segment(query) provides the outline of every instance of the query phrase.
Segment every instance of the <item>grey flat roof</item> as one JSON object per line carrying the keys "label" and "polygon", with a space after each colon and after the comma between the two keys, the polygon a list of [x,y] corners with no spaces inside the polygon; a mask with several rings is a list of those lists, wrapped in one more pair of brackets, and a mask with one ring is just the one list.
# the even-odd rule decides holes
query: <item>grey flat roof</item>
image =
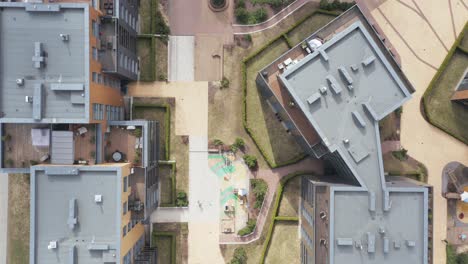
{"label": "grey flat roof", "polygon": [[[49,123],[58,122],[66,123],[75,122],[86,122],[89,115],[89,5],[64,3],[58,4],[23,3],[0,3],[0,59],[0,110],[3,114],[0,122],[22,122],[26,123],[37,122]],[[22,79],[24,83],[20,85],[16,84],[18,79]],[[28,95],[33,102],[25,102]],[[69,40],[63,40],[60,34],[64,35]],[[81,96],[84,100],[75,100]]]}
{"label": "grey flat roof", "polygon": [[[114,261],[119,261],[121,227],[121,168],[109,166],[60,166],[31,166],[31,217],[30,254],[30,263],[76,263],[69,261],[74,247],[74,258],[81,263],[102,263],[115,253]],[[49,241],[57,241],[57,249],[48,249]],[[102,195],[102,203],[96,203],[94,199],[97,194]],[[107,246],[108,250],[97,250],[97,247],[103,248]],[[70,209],[71,203],[75,206],[74,210]],[[74,224],[73,218],[76,218],[76,224]]]}
{"label": "grey flat roof", "polygon": [[[333,153],[339,155],[359,183],[360,187],[332,187],[330,206],[330,263],[427,263],[427,188],[414,186],[414,188],[388,187],[385,181],[379,133],[378,121],[399,107],[411,97],[409,91],[361,22],[359,20],[337,34],[312,53],[288,69],[279,77],[321,138],[324,145]],[[356,243],[351,246],[338,246],[336,241],[352,239]],[[319,92],[321,87],[327,87],[327,93]],[[379,227],[385,228],[385,234],[379,234]],[[395,247],[393,243],[401,243],[401,248]]]}

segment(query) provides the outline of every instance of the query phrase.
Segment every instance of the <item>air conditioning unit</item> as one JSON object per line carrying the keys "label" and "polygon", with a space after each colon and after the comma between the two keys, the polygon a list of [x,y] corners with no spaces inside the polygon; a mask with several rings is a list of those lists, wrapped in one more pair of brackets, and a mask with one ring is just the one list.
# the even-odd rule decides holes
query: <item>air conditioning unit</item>
{"label": "air conditioning unit", "polygon": [[94,201],[97,203],[102,203],[102,198],[103,198],[101,194],[96,194],[94,197]]}
{"label": "air conditioning unit", "polygon": [[16,79],[16,84],[19,86],[23,86],[24,84],[24,79],[23,78],[20,78]]}
{"label": "air conditioning unit", "polygon": [[48,245],[48,250],[56,249],[57,247],[57,241],[50,241]]}
{"label": "air conditioning unit", "polygon": [[59,34],[59,35],[63,42],[64,41],[69,41],[69,35],[67,34]]}
{"label": "air conditioning unit", "polygon": [[30,96],[25,96],[25,102],[28,103],[33,103],[33,98]]}

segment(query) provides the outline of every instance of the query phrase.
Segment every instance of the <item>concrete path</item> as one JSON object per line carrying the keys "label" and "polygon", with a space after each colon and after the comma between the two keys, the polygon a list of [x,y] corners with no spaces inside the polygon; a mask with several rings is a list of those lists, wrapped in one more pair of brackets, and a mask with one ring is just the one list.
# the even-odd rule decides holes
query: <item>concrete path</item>
{"label": "concrete path", "polygon": [[152,213],[151,218],[151,223],[169,223],[174,222],[179,223],[188,222],[189,216],[189,212],[187,207],[158,207],[157,210]]}
{"label": "concrete path", "polygon": [[194,36],[169,36],[168,59],[168,81],[194,81]]}
{"label": "concrete path", "polygon": [[208,168],[208,140],[206,136],[190,136],[189,173],[189,259],[189,263],[199,264],[206,263],[224,263],[224,260],[219,249],[220,214],[219,210],[220,206],[219,196],[220,188],[217,176]]}
{"label": "concrete path", "polygon": [[[175,218],[182,219],[187,217],[189,230],[188,243],[189,251],[188,264],[225,263],[219,248],[219,233],[220,229],[219,222],[219,197],[220,189],[217,177],[208,167],[208,82],[186,82],[166,83],[156,82],[154,83],[135,83],[130,86],[129,95],[134,96],[161,97],[175,97],[176,101],[175,134],[180,135],[189,135],[189,200],[188,217],[186,211],[178,212],[167,212],[163,218]],[[154,215],[153,219],[157,221],[158,217]]]}
{"label": "concrete path", "polygon": [[444,1],[403,0],[399,1],[387,1],[373,10],[372,14],[401,57],[403,71],[416,89],[412,99],[404,105],[401,126],[401,142],[403,147],[408,149],[408,154],[427,166],[428,172],[428,183],[434,187],[434,212],[433,219],[434,227],[433,263],[446,263],[445,244],[441,241],[446,238],[447,222],[447,202],[441,195],[442,172],[445,165],[450,162],[457,161],[468,165],[468,147],[464,144],[426,122],[420,112],[420,100],[432,77],[446,55],[446,47],[450,47],[455,39],[454,33],[459,34],[468,16],[468,9],[459,1]]}
{"label": "concrete path", "polygon": [[7,264],[7,230],[8,208],[8,174],[0,174],[0,264]]}

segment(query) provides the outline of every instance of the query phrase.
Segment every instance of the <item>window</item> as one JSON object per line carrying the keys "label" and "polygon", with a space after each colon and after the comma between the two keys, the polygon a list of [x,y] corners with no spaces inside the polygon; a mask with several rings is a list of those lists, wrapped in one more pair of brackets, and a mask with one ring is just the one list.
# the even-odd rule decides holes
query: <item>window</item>
{"label": "window", "polygon": [[99,38],[99,24],[94,20],[92,20],[92,32],[93,36],[97,38],[98,36]]}
{"label": "window", "polygon": [[93,47],[92,50],[92,55],[94,60],[98,60],[98,52],[97,48]]}
{"label": "window", "polygon": [[104,112],[103,106],[105,105],[99,104],[93,104],[93,119],[96,120],[102,120],[103,118],[103,110]]}
{"label": "window", "polygon": [[97,82],[97,77],[98,79],[97,75],[96,71],[95,73],[94,71],[92,74],[92,80],[93,82]]}
{"label": "window", "polygon": [[123,215],[127,215],[126,214],[128,211],[128,205],[127,201],[123,203]]}
{"label": "window", "polygon": [[123,233],[123,237],[125,237],[127,233],[127,228],[126,224],[123,228],[122,233]]}
{"label": "window", "polygon": [[92,4],[93,8],[97,9],[97,0],[92,0]]}
{"label": "window", "polygon": [[130,221],[127,226],[128,232],[130,232],[132,228],[131,221]]}
{"label": "window", "polygon": [[126,175],[123,179],[123,192],[127,192],[128,186],[128,178]]}

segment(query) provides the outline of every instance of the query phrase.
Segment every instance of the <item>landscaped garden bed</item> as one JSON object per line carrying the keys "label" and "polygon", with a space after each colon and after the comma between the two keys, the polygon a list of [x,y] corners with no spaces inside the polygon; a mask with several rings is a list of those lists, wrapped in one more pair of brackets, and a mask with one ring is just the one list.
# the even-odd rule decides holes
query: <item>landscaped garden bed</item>
{"label": "landscaped garden bed", "polygon": [[188,263],[188,234],[189,232],[187,223],[154,223],[153,226],[153,230],[152,239],[153,245],[157,248],[158,252],[158,263],[176,264],[184,264]]}
{"label": "landscaped garden bed", "polygon": [[468,29],[467,24],[461,34],[455,42],[442,64],[429,85],[424,95],[423,99],[424,113],[428,121],[432,124],[466,144],[468,144],[468,118],[468,113],[467,106],[454,102],[450,100],[457,85],[468,66],[468,50],[466,37]]}

